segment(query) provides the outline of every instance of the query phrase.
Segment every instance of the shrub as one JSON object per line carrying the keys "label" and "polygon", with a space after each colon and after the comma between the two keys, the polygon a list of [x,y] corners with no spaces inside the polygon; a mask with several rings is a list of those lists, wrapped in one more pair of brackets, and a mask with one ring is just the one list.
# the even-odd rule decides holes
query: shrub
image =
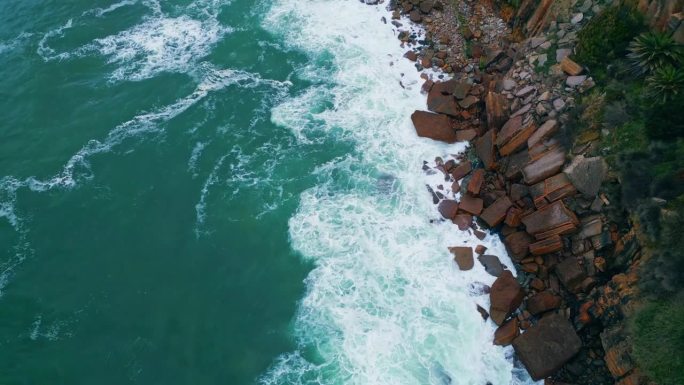
{"label": "shrub", "polygon": [[607,104],[604,109],[603,114],[603,125],[608,128],[613,129],[622,126],[630,120],[631,118],[627,111],[627,107],[625,101],[619,100]]}
{"label": "shrub", "polygon": [[648,136],[652,139],[671,141],[674,139],[684,137],[684,107],[684,93],[682,91],[668,103],[658,103],[644,102],[642,106],[644,119]]}
{"label": "shrub", "polygon": [[578,40],[575,57],[579,62],[588,66],[594,70],[599,70],[614,59],[623,56],[629,43],[635,35],[644,29],[643,18],[632,6],[621,4],[607,9],[592,19],[578,34]]}
{"label": "shrub", "polygon": [[680,295],[667,301],[662,301],[651,303],[639,311],[631,325],[632,333],[634,337],[634,355],[641,369],[653,380],[660,385],[677,385],[684,384],[684,337],[684,296]]}
{"label": "shrub", "polygon": [[654,73],[646,79],[648,94],[656,103],[667,103],[678,97],[684,88],[684,69],[668,66],[662,68],[656,69]]}
{"label": "shrub", "polygon": [[661,68],[678,66],[683,62],[684,50],[682,46],[676,43],[672,37],[666,34],[657,32],[647,32],[636,37],[629,45],[629,52],[627,56],[632,64],[632,71],[638,75],[650,74]]}

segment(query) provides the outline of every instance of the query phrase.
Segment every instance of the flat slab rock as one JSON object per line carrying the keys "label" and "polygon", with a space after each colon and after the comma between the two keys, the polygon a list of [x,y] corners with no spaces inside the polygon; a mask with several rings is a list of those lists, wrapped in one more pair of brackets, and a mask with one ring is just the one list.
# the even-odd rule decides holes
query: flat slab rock
{"label": "flat slab rock", "polygon": [[539,322],[513,341],[513,346],[518,357],[527,369],[531,377],[535,380],[541,380],[553,374],[580,351],[582,343],[569,321],[558,314],[550,314],[542,318]]}
{"label": "flat slab rock", "polygon": [[449,247],[449,251],[454,255],[454,260],[458,265],[460,270],[464,271],[472,269],[474,266],[473,251],[471,247]]}
{"label": "flat slab rock", "polygon": [[455,143],[458,139],[456,134],[451,125],[451,119],[446,115],[416,110],[411,116],[412,121],[417,132],[418,136],[448,143]]}

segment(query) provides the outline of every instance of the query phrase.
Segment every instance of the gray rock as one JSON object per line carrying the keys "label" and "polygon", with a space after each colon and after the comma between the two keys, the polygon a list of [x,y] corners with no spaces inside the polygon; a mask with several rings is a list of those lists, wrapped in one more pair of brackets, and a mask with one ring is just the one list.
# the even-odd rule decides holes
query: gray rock
{"label": "gray rock", "polygon": [[503,273],[504,267],[501,263],[498,257],[493,255],[482,255],[478,257],[478,261],[482,264],[486,271],[493,276],[498,277]]}
{"label": "gray rock", "polygon": [[558,98],[553,101],[553,106],[555,110],[559,112],[563,110],[566,104],[564,100],[562,98]]}
{"label": "gray rock", "polygon": [[590,197],[595,197],[598,193],[601,185],[607,173],[608,167],[602,157],[596,157],[586,158],[582,155],[577,155],[564,171],[574,186],[583,194]]}
{"label": "gray rock", "polygon": [[508,78],[504,78],[502,83],[503,87],[504,90],[509,91],[513,89],[516,85],[516,82],[513,80]]}
{"label": "gray rock", "polygon": [[566,57],[570,55],[571,53],[571,49],[565,48],[561,48],[563,49],[557,49],[556,52],[556,62],[559,63]]}
{"label": "gray rock", "polygon": [[580,85],[587,79],[587,75],[581,75],[579,76],[569,76],[566,80],[566,85],[570,87],[576,87]]}
{"label": "gray rock", "polygon": [[535,87],[528,85],[519,90],[515,93],[515,96],[519,97],[523,97],[529,94],[535,90]]}
{"label": "gray rock", "polygon": [[582,12],[574,14],[571,20],[572,25],[580,23],[583,20],[584,16]]}
{"label": "gray rock", "polygon": [[540,54],[538,57],[538,65],[540,66],[544,66],[548,60],[548,58],[547,54]]}

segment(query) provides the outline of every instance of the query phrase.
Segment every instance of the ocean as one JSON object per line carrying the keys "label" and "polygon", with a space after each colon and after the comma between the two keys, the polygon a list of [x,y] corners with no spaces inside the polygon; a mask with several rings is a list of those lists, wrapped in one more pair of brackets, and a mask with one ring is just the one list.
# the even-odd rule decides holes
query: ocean
{"label": "ocean", "polygon": [[491,345],[495,327],[475,310],[476,304],[488,307],[488,298],[476,288],[494,281],[478,263],[472,271],[458,272],[447,246],[484,244],[508,266],[513,266],[496,234],[481,240],[440,219],[425,184],[439,185],[441,176],[423,172],[423,161],[452,157],[466,150],[465,143],[449,145],[417,137],[409,118],[414,109],[426,109],[419,74],[402,49],[384,4],[370,6],[354,0],[96,0],[4,0],[0,10],[0,384],[164,384],[346,384],[363,385],[386,384],[529,384],[529,377],[513,361],[511,349]]}

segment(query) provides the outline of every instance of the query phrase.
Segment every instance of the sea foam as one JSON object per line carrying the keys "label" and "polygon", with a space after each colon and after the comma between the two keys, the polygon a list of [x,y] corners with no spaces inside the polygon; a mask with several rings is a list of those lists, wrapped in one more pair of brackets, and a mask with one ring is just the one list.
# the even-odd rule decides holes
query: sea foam
{"label": "sea foam", "polygon": [[458,272],[446,247],[483,244],[507,266],[513,266],[497,236],[488,235],[482,242],[467,232],[460,232],[452,223],[428,220],[440,217],[424,185],[441,183],[437,175],[426,176],[421,169],[422,161],[464,152],[464,144],[448,145],[417,137],[408,115],[415,109],[425,109],[425,97],[420,94],[420,80],[414,67],[402,57],[396,30],[380,21],[383,16],[389,21],[391,14],[380,6],[366,6],[356,1],[318,1],[278,0],[262,24],[292,47],[308,54],[311,62],[327,64],[316,72],[314,64],[301,69],[299,75],[315,84],[308,90],[274,108],[272,122],[290,129],[303,144],[324,136],[354,143],[355,151],[316,168],[318,184],[301,195],[299,208],[288,224],[292,247],[316,266],[306,279],[307,291],[299,306],[293,326],[298,350],[281,355],[259,381],[264,384],[440,384],[531,384],[525,373],[513,366],[510,349],[492,345],[494,325],[483,321],[476,309],[476,303],[488,308],[488,298],[471,290],[473,282],[492,283],[494,279],[478,264],[472,271]]}

